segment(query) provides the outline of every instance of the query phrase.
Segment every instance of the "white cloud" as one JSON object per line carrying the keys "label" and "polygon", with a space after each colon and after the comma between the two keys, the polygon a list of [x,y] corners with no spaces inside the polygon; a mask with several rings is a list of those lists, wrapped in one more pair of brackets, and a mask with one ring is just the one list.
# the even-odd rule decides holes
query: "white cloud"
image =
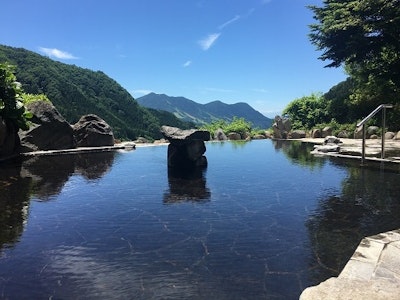
{"label": "white cloud", "polygon": [[221,33],[214,33],[209,35],[205,38],[201,40],[198,42],[201,47],[204,51],[207,51],[216,41],[219,38],[220,34]]}
{"label": "white cloud", "polygon": [[189,60],[187,61],[183,64],[183,68],[184,66],[185,68],[190,66],[192,63],[192,62],[193,61]]}
{"label": "white cloud", "polygon": [[221,30],[225,27],[237,21],[241,18],[239,15],[236,15],[235,17],[229,20],[218,27],[219,30]]}
{"label": "white cloud", "polygon": [[69,53],[55,48],[51,48],[39,47],[39,51],[43,53],[51,58],[64,59],[78,59],[78,57],[76,57],[73,55]]}

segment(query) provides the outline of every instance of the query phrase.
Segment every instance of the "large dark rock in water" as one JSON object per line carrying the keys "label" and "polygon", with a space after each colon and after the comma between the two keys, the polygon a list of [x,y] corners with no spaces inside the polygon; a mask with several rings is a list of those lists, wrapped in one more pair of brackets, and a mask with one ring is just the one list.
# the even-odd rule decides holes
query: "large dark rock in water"
{"label": "large dark rock in water", "polygon": [[27,110],[33,114],[29,130],[25,131],[19,131],[19,135],[21,142],[21,152],[26,152],[42,150],[55,150],[75,148],[76,146],[73,135],[73,131],[70,125],[50,102],[44,101],[34,101],[27,104]]}
{"label": "large dark rock in water", "polygon": [[111,127],[102,119],[96,115],[92,114],[88,114],[81,117],[77,123],[73,125],[73,133],[78,147],[87,147],[110,146],[114,146],[114,136]]}
{"label": "large dark rock in water", "polygon": [[207,166],[207,159],[203,154],[207,151],[204,142],[210,140],[210,133],[207,131],[193,129],[187,130],[182,130],[176,127],[162,126],[161,131],[163,135],[170,143],[168,147],[168,166],[170,167],[182,169],[190,169]]}

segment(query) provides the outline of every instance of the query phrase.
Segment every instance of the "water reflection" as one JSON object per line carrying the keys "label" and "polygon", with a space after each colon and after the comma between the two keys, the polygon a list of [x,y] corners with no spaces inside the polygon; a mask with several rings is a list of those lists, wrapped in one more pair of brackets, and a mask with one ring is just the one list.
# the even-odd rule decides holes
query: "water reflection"
{"label": "water reflection", "polygon": [[164,203],[174,203],[188,201],[201,202],[205,202],[210,200],[211,195],[210,191],[207,187],[205,174],[206,170],[205,168],[197,168],[190,170],[185,170],[173,168],[168,168],[168,179],[169,189],[164,195]]}
{"label": "water reflection", "polygon": [[31,158],[23,162],[22,166],[21,177],[25,177],[32,178],[33,183],[31,189],[32,195],[41,200],[46,201],[59,194],[66,183],[73,174],[79,174],[88,180],[92,180],[99,179],[107,173],[113,164],[115,152],[105,152],[103,153],[98,153],[56,156],[39,156]]}
{"label": "water reflection", "polygon": [[276,140],[273,140],[273,144],[276,151],[282,151],[289,160],[293,163],[310,168],[310,169],[319,168],[323,166],[326,160],[321,159],[310,154],[313,149],[314,145],[310,143],[303,143],[300,141]]}
{"label": "water reflection", "polygon": [[18,242],[19,238],[23,231],[28,217],[30,198],[34,197],[42,201],[46,201],[59,194],[63,188],[65,184],[73,174],[80,174],[85,178],[89,180],[98,179],[105,175],[112,166],[114,158],[114,152],[73,155],[51,156],[36,156],[23,161],[18,160],[1,164],[0,181],[0,249]]}
{"label": "water reflection", "polygon": [[309,232],[310,240],[315,256],[311,263],[314,267],[318,265],[312,273],[314,282],[319,283],[321,279],[339,274],[363,237],[395,229],[400,227],[400,202],[398,196],[398,186],[399,174],[382,170],[378,172],[372,169],[362,168],[356,163],[351,166],[345,166],[343,161],[331,160],[335,165],[346,169],[348,175],[342,182],[342,188],[338,193],[328,192],[319,199],[317,207],[306,222]]}
{"label": "water reflection", "polygon": [[11,245],[17,242],[24,228],[24,225],[28,216],[30,191],[31,179],[20,176],[21,170],[21,164],[7,164],[2,166],[0,174],[0,251],[3,247]]}

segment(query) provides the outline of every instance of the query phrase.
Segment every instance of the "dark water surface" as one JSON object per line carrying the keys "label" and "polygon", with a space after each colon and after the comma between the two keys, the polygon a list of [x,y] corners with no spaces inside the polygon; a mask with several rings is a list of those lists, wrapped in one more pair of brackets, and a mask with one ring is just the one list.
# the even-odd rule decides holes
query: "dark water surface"
{"label": "dark water surface", "polygon": [[304,288],[318,283],[332,276],[337,276],[363,237],[385,231],[400,228],[399,172],[362,168],[355,164],[310,156],[309,146],[294,142],[285,143],[264,140],[245,143],[208,143],[206,155],[210,164],[206,170],[187,178],[177,178],[176,174],[168,173],[166,163],[167,146],[142,148],[124,153],[108,153],[34,158],[24,162],[0,165],[0,299],[297,299]]}

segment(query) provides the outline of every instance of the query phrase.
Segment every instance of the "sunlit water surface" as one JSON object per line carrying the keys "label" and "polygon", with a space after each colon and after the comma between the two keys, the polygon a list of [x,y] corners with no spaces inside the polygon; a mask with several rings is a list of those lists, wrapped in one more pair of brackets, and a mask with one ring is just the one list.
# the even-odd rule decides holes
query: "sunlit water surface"
{"label": "sunlit water surface", "polygon": [[245,143],[207,143],[208,169],[186,179],[168,172],[166,164],[167,146],[140,148],[130,152],[59,156],[35,158],[19,163],[2,164],[0,172],[0,299],[297,299],[304,288],[317,284],[331,276],[337,276],[357,246],[363,236],[393,229],[400,228],[399,173],[361,167],[349,163],[310,156],[310,147],[296,142],[285,143],[264,140]]}

